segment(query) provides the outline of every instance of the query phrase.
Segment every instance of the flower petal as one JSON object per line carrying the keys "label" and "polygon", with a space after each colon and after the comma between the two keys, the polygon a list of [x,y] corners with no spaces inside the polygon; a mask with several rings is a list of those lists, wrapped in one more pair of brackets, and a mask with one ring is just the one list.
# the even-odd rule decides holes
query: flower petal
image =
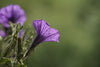
{"label": "flower petal", "polygon": [[5,37],[6,36],[6,32],[2,31],[0,31],[0,35],[1,37]]}
{"label": "flower petal", "polygon": [[55,41],[59,42],[59,38],[60,36],[59,31],[53,28],[49,29],[46,33],[45,31],[44,38],[45,36],[44,42],[47,41]]}
{"label": "flower petal", "polygon": [[35,20],[34,22],[33,20],[33,25],[36,30],[37,35],[35,39],[37,39],[34,41],[37,41],[39,43],[47,41],[54,41],[59,42],[59,38],[60,36],[59,31],[53,28],[50,28],[50,25],[46,22],[43,20]]}
{"label": "flower petal", "polygon": [[1,15],[0,16],[0,24],[3,24],[4,27],[8,28],[9,26],[8,20],[5,16]]}
{"label": "flower petal", "polygon": [[20,30],[19,35],[20,38],[22,38],[25,32],[23,31],[25,30]]}
{"label": "flower petal", "polygon": [[20,23],[21,25],[22,27],[25,21],[26,21],[26,17],[24,16],[23,16],[19,18],[16,23]]}
{"label": "flower petal", "polygon": [[13,5],[10,5],[6,7],[5,8],[7,12],[6,16],[7,14],[7,18],[11,18],[12,16],[13,9],[12,11]]}
{"label": "flower petal", "polygon": [[45,32],[49,27],[50,29],[50,25],[43,20],[35,20],[34,22],[33,20],[33,25],[36,30],[37,33],[40,33],[41,31],[42,35],[44,31]]}

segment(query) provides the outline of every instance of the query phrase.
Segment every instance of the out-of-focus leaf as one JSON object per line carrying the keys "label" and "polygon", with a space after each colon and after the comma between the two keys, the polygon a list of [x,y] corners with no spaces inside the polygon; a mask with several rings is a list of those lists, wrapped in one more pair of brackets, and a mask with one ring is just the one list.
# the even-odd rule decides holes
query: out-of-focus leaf
{"label": "out-of-focus leaf", "polygon": [[3,63],[10,62],[11,64],[11,60],[7,58],[0,58],[0,64],[5,64]]}

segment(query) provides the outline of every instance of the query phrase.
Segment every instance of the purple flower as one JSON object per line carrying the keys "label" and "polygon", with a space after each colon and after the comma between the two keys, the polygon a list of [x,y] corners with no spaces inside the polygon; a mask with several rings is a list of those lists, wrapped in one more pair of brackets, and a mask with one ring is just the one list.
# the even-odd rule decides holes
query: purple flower
{"label": "purple flower", "polygon": [[6,7],[5,7],[0,10],[0,23],[4,25],[4,27],[9,28],[9,21],[11,21],[13,23],[21,23],[19,24],[23,25],[26,19],[25,13],[23,9],[21,9],[19,5],[10,5]]}
{"label": "purple flower", "polygon": [[6,36],[6,32],[2,31],[0,31],[0,35],[1,37],[5,37]]}
{"label": "purple flower", "polygon": [[[7,31],[9,28],[9,22],[16,23],[20,23],[21,25],[22,26],[26,20],[26,16],[24,10],[19,7],[21,6],[17,5],[10,5],[6,7],[5,7],[0,10],[0,25],[1,23],[4,27],[5,31],[6,34],[7,32]],[[21,37],[21,32],[19,33],[20,35]],[[2,34],[3,36],[3,33]],[[5,34],[4,33],[4,35],[5,35]]]}
{"label": "purple flower", "polygon": [[33,20],[33,25],[36,30],[36,34],[37,34],[31,45],[31,46],[25,56],[25,58],[28,54],[29,56],[30,51],[36,47],[38,45],[43,42],[50,41],[54,41],[59,42],[59,38],[60,36],[59,31],[53,28],[50,28],[50,25],[46,22],[43,20],[35,20],[34,22]]}
{"label": "purple flower", "polygon": [[21,37],[22,39],[25,32],[24,30],[20,30],[19,35],[20,39]]}
{"label": "purple flower", "polygon": [[43,42],[50,41],[54,41],[59,42],[59,38],[60,36],[59,31],[53,28],[50,28],[50,25],[46,22],[43,20],[35,20],[34,22],[33,20],[33,25],[36,30],[37,35],[35,39],[34,40],[34,44],[35,42],[34,46],[35,46]]}

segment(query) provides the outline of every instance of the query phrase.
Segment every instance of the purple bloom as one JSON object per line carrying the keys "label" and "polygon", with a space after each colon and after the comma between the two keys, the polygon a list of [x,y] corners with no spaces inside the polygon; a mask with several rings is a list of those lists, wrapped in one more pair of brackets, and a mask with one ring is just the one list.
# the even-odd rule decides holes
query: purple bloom
{"label": "purple bloom", "polygon": [[[24,10],[19,7],[21,6],[17,5],[10,5],[6,7],[5,7],[0,10],[0,25],[1,23],[4,27],[5,31],[4,36],[6,32],[7,34],[7,31],[9,27],[9,21],[13,23],[20,23],[21,25],[22,26],[26,20],[26,16]],[[19,35],[20,33],[20,37],[23,37],[21,35],[22,33],[20,31]],[[3,36],[3,33],[2,34]]]}
{"label": "purple bloom", "polygon": [[1,37],[5,37],[6,36],[6,32],[2,31],[0,31],[0,35]]}
{"label": "purple bloom", "polygon": [[53,28],[50,28],[50,25],[46,22],[43,20],[35,20],[34,22],[33,20],[33,25],[36,30],[36,34],[37,34],[31,45],[31,46],[25,56],[25,58],[28,54],[29,56],[30,51],[36,47],[38,45],[43,42],[50,41],[54,41],[59,42],[59,38],[60,36],[59,31]]}
{"label": "purple bloom", "polygon": [[24,30],[20,30],[19,35],[20,38],[23,38],[24,32],[25,34]]}
{"label": "purple bloom", "polygon": [[24,10],[21,9],[19,5],[10,5],[6,7],[5,7],[0,10],[0,23],[4,25],[4,27],[9,28],[9,21],[11,21],[13,23],[21,23],[19,24],[23,25],[26,19],[25,13]]}
{"label": "purple bloom", "polygon": [[59,38],[60,36],[59,31],[53,28],[50,28],[50,25],[46,22],[43,20],[35,20],[34,22],[33,20],[33,25],[36,30],[37,35],[34,41],[36,44],[34,45],[36,45],[43,42],[50,41],[54,41],[59,42]]}

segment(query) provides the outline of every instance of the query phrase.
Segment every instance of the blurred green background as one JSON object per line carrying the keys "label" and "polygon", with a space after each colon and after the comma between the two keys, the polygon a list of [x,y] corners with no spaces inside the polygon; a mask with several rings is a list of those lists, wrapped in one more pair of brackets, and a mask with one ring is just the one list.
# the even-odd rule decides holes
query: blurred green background
{"label": "blurred green background", "polygon": [[43,19],[48,22],[51,26],[52,27],[58,29],[60,32],[60,43],[53,42],[49,42],[43,43],[36,47],[35,51],[33,52],[29,58],[28,63],[28,67],[100,67],[100,0],[0,0],[0,8],[4,7],[11,4],[17,4],[21,6],[25,11],[26,12],[27,20],[24,26],[27,28],[29,24],[31,29],[29,30],[34,30],[34,29],[32,25],[32,21],[38,19]]}

